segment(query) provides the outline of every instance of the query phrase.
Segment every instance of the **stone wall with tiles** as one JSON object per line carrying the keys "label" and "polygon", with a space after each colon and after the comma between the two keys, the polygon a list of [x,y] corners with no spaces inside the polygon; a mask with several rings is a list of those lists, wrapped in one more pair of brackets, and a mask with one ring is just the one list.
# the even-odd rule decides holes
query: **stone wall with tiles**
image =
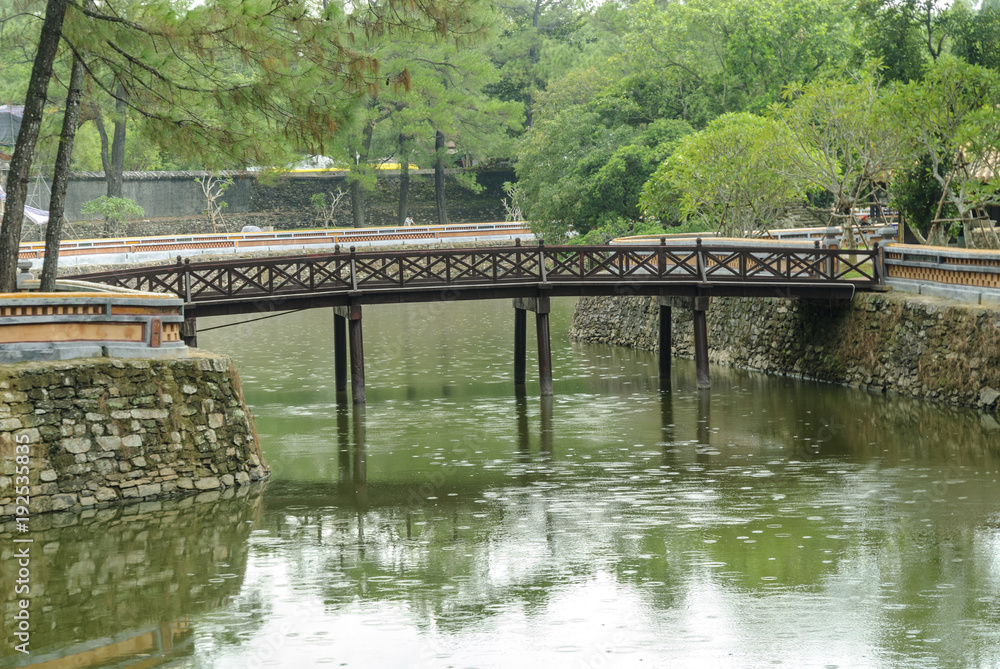
{"label": "stone wall with tiles", "polygon": [[12,364],[0,367],[0,518],[18,514],[25,481],[30,495],[27,506],[29,514],[104,506],[125,500],[135,501],[242,486],[266,477],[270,471],[262,458],[250,414],[243,399],[238,374],[229,358],[198,352],[189,358],[156,360],[97,358]]}
{"label": "stone wall with tiles", "polygon": [[[1000,414],[1000,308],[952,302],[944,299],[898,293],[858,293],[852,301],[819,301],[770,298],[712,298],[707,314],[711,362],[777,374],[827,381],[982,409]],[[635,297],[582,298],[578,303],[570,333],[572,339],[653,350],[659,345],[659,309],[655,298]],[[693,322],[690,310],[672,309],[673,354],[693,358]]]}

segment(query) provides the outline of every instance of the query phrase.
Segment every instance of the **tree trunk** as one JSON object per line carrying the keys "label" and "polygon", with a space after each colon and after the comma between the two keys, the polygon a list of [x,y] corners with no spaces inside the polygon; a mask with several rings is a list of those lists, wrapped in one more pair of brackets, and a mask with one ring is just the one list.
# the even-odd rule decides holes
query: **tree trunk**
{"label": "tree trunk", "polygon": [[66,193],[73,147],[79,114],[85,70],[83,63],[78,57],[74,57],[57,156],[53,176],[52,191],[49,208],[49,219],[45,233],[45,251],[40,290],[44,292],[54,292],[55,288],[62,223],[64,217]]}
{"label": "tree trunk", "polygon": [[42,119],[42,113],[52,72],[53,62],[57,52],[68,0],[48,0],[44,19],[25,101],[22,124],[9,168],[7,185],[8,189],[6,205],[0,229],[0,292],[14,292],[16,288],[16,278],[19,243],[33,155]]}
{"label": "tree trunk", "polygon": [[111,165],[109,155],[109,150],[110,142],[103,122],[102,113],[99,107],[95,104],[95,115],[94,119],[101,141],[101,151],[100,151],[102,166],[107,181],[108,176],[111,172]]}
{"label": "tree trunk", "polygon": [[407,208],[409,181],[409,153],[405,146],[405,138],[401,134],[398,141],[400,152],[399,200],[397,216],[397,227],[404,226],[407,215]]}
{"label": "tree trunk", "polygon": [[364,190],[359,180],[351,180],[350,187],[350,193],[352,212],[352,221],[353,227],[358,228],[364,227],[365,223],[365,214],[364,210],[365,204],[364,199]]}
{"label": "tree trunk", "polygon": [[529,87],[526,95],[525,104],[525,128],[530,128],[533,124],[533,109],[535,102],[532,86],[535,82],[536,76],[536,70],[540,57],[538,45],[539,43],[539,28],[542,0],[536,0],[534,5],[532,19],[532,33],[531,37],[532,41],[528,56],[529,60],[528,68],[529,72]]}
{"label": "tree trunk", "polygon": [[448,223],[446,210],[444,162],[445,158],[445,141],[444,134],[440,131],[436,131],[435,140],[436,157],[435,166],[435,196],[438,224],[445,225]]}
{"label": "tree trunk", "polygon": [[114,121],[114,132],[111,146],[110,171],[106,171],[107,191],[107,197],[122,197],[124,159],[125,149],[127,104],[125,100],[126,92],[123,85],[119,82],[116,87],[116,113]]}

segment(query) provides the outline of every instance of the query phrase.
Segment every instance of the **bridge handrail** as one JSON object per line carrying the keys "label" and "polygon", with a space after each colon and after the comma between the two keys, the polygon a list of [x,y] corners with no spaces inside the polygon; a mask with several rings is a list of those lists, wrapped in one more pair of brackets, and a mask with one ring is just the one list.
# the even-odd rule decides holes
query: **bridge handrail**
{"label": "bridge handrail", "polygon": [[201,300],[278,294],[421,288],[438,285],[459,287],[521,283],[582,283],[683,281],[700,283],[719,282],[831,282],[880,283],[883,275],[878,250],[847,250],[793,247],[776,243],[772,245],[704,244],[700,243],[686,245],[572,246],[525,246],[455,249],[363,251],[336,249],[333,253],[222,260],[203,263],[180,262],[173,264],[83,275],[88,280],[150,291],[173,292],[189,303]]}

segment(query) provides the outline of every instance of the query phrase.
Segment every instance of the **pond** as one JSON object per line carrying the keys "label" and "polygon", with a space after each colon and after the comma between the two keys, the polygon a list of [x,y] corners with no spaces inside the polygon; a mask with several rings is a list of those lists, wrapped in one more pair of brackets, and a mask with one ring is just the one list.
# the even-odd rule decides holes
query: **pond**
{"label": "pond", "polygon": [[202,347],[235,357],[273,476],[267,485],[232,499],[129,507],[55,523],[40,535],[48,622],[35,634],[30,662],[4,648],[0,667],[89,653],[116,667],[130,657],[180,667],[725,667],[1000,667],[1000,424],[985,414],[822,384],[713,366],[711,391],[696,390],[693,362],[675,360],[673,380],[661,385],[654,354],[566,341],[573,301],[552,301],[554,398],[538,398],[537,374],[520,395],[512,385],[513,311],[509,301],[366,307],[364,324],[368,405],[356,408],[334,391],[331,311],[316,310],[209,331],[236,318],[200,322]]}

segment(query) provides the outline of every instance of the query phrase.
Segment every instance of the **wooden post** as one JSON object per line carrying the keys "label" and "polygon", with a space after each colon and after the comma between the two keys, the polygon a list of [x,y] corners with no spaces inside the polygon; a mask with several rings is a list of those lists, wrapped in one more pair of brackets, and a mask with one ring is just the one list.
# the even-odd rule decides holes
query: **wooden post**
{"label": "wooden post", "polygon": [[[660,307],[661,330],[660,337],[660,378],[669,378],[670,373],[669,358],[671,342],[670,337],[670,319],[671,309],[675,307],[693,310],[694,341],[697,383],[697,388],[709,388],[708,353],[707,324],[706,315],[710,302],[710,296],[662,296],[657,299]],[[666,368],[663,367],[666,358]]]}
{"label": "wooden post", "polygon": [[354,404],[362,404],[366,403],[362,324],[359,312],[358,318],[352,318],[349,322],[351,369],[352,397]]}
{"label": "wooden post", "polygon": [[[513,302],[516,317],[518,311],[533,311],[536,315],[536,327],[538,358],[540,382],[540,395],[549,396],[553,394],[553,388],[549,323],[550,301],[546,294],[536,298],[515,298]],[[515,384],[519,377],[523,384],[523,367],[518,378],[517,360],[524,360],[523,348],[518,349],[518,326],[516,320],[515,325]]]}
{"label": "wooden post", "polygon": [[526,369],[526,310],[515,307],[514,336],[514,382],[515,386],[523,386],[525,383]]}
{"label": "wooden post", "polygon": [[338,490],[340,494],[347,495],[353,487],[351,471],[351,454],[349,420],[348,409],[346,403],[346,399],[338,394],[336,409],[336,417],[338,441]]}
{"label": "wooden post", "polygon": [[190,316],[185,318],[182,325],[181,331],[183,343],[190,347],[197,347],[197,328],[196,317]]}
{"label": "wooden post", "polygon": [[334,337],[335,359],[335,375],[336,391],[341,392],[346,391],[347,387],[347,319],[343,316],[334,313]]}
{"label": "wooden post", "polygon": [[659,336],[659,379],[669,379],[671,375],[671,347],[672,307],[661,303],[659,306],[659,321],[660,325]]}
{"label": "wooden post", "polygon": [[668,378],[661,388],[660,397],[661,404],[660,408],[661,418],[661,434],[663,446],[663,453],[666,458],[672,451],[675,438],[675,427],[673,409],[673,398],[669,380]]}
{"label": "wooden post", "polygon": [[543,397],[553,395],[553,385],[550,340],[549,317],[548,311],[543,312],[539,311],[536,314],[536,327],[540,385],[540,393]]}
{"label": "wooden post", "polygon": [[348,333],[350,353],[350,359],[352,399],[354,404],[362,404],[366,403],[365,387],[361,305],[356,303],[348,307],[335,307],[335,313],[347,319],[348,323]]}
{"label": "wooden post", "polygon": [[697,308],[693,311],[694,321],[694,339],[697,385],[698,389],[706,389],[710,387],[708,360],[708,347],[706,310]]}

